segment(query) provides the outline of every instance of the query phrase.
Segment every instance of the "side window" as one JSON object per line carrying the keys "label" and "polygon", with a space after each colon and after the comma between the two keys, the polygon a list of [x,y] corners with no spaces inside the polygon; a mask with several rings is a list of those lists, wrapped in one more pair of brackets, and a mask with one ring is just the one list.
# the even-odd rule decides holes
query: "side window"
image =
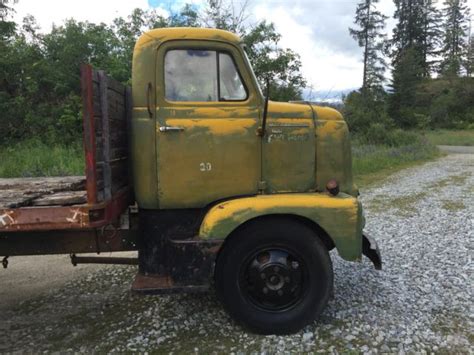
{"label": "side window", "polygon": [[230,55],[226,53],[219,53],[219,57],[220,97],[221,100],[245,100],[247,96],[246,91],[234,62]]}
{"label": "side window", "polygon": [[217,81],[217,65],[216,52],[212,51],[188,49],[189,50],[171,50],[166,53],[165,58],[165,98],[172,101],[217,101],[218,94]]}
{"label": "side window", "polygon": [[190,49],[179,49],[168,51],[165,56],[164,70],[165,72],[165,99],[172,101],[195,101],[199,102],[214,101],[241,101],[247,99],[247,92],[232,57],[226,53],[208,50]]}

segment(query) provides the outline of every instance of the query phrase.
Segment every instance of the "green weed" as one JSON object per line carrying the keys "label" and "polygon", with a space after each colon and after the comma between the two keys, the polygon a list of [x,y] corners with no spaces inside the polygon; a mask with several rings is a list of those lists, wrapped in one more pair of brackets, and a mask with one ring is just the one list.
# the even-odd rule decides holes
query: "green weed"
{"label": "green weed", "polygon": [[38,141],[28,141],[24,142],[20,142],[10,146],[0,146],[0,178],[21,177],[52,176],[84,175],[84,158],[82,145],[79,143],[74,143],[68,146],[54,145],[50,146]]}
{"label": "green weed", "polygon": [[426,137],[429,142],[434,145],[443,145],[466,146],[474,146],[474,130],[450,130],[442,129],[440,130],[428,131],[424,133]]}
{"label": "green weed", "polygon": [[399,170],[424,162],[428,161],[440,156],[440,154],[436,147],[426,142],[420,141],[413,144],[398,146],[372,145],[364,145],[356,142],[353,146],[353,171],[355,183],[360,186],[366,186],[377,181],[381,181],[388,176]]}

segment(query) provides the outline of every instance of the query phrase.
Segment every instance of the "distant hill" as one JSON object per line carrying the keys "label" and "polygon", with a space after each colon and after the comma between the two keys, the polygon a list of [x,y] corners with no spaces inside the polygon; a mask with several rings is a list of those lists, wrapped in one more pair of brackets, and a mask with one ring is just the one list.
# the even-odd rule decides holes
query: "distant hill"
{"label": "distant hill", "polygon": [[305,88],[303,91],[303,99],[309,101],[314,102],[320,104],[325,104],[331,106],[342,106],[342,98],[346,95],[355,90],[357,90],[356,88],[341,90],[312,90],[309,88]]}

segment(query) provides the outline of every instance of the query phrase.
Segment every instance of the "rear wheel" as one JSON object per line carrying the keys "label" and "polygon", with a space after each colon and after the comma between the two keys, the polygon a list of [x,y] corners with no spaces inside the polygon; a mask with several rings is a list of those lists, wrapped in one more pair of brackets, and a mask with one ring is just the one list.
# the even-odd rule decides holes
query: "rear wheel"
{"label": "rear wheel", "polygon": [[332,264],[327,249],[311,228],[301,223],[288,219],[272,217],[250,222],[235,233],[226,243],[217,260],[215,276],[217,293],[227,311],[238,321],[252,330],[264,334],[276,334],[289,333],[297,331],[315,319],[327,304],[333,283],[333,275]]}

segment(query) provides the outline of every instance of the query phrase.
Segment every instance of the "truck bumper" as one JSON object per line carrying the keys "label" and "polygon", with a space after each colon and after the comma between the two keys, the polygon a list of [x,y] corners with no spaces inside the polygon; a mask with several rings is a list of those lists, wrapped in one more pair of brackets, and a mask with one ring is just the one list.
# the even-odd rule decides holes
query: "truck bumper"
{"label": "truck bumper", "polygon": [[376,242],[373,238],[369,237],[366,233],[363,233],[363,246],[362,248],[363,254],[371,260],[376,270],[381,270],[382,268],[382,260],[381,256],[380,251]]}

